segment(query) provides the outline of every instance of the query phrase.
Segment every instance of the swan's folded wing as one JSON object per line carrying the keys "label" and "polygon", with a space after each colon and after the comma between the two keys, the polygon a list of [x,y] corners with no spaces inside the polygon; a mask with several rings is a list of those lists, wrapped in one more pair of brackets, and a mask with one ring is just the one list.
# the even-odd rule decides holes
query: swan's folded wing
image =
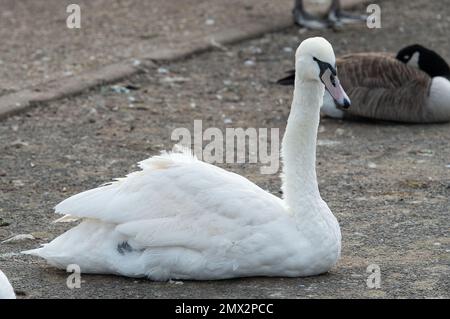
{"label": "swan's folded wing", "polygon": [[7,278],[1,270],[0,271],[0,299],[13,299],[17,298],[15,296],[14,290]]}
{"label": "swan's folded wing", "polygon": [[115,224],[122,224],[147,220],[167,220],[171,218],[194,222],[206,215],[212,221],[216,218],[224,218],[246,220],[251,223],[253,217],[258,223],[269,219],[280,212],[282,201],[278,198],[266,192],[243,177],[197,160],[189,154],[172,153],[154,157],[140,163],[142,170],[130,174],[126,177],[100,187],[77,194],[65,200],[56,206],[56,213],[67,214],[63,219],[76,217],[95,219]]}

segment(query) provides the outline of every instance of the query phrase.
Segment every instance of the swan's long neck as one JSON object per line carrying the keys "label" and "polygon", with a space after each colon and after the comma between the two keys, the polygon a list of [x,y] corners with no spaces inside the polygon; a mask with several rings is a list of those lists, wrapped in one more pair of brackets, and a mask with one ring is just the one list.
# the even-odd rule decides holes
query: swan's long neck
{"label": "swan's long neck", "polygon": [[324,92],[324,87],[320,82],[306,81],[296,78],[294,93],[290,114],[282,144],[283,172],[283,189],[284,199],[290,210],[295,213],[304,215],[309,211],[308,207],[321,201],[316,174],[316,144],[320,115],[320,105],[322,105]]}

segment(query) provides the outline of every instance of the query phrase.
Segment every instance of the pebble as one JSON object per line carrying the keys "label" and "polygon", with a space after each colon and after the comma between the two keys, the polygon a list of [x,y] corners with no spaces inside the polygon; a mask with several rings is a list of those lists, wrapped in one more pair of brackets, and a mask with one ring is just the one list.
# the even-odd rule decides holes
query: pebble
{"label": "pebble", "polygon": [[17,187],[21,187],[25,186],[25,183],[21,180],[13,180],[12,182],[13,186]]}
{"label": "pebble", "polygon": [[188,82],[189,80],[188,78],[182,77],[166,77],[162,79],[161,82],[166,83],[177,83]]}
{"label": "pebble", "polygon": [[169,72],[169,70],[167,68],[161,67],[159,68],[158,69],[158,73],[161,74],[168,74]]}
{"label": "pebble", "polygon": [[14,243],[29,240],[35,240],[35,238],[33,235],[29,234],[20,234],[15,236],[14,236],[1,242],[2,244],[9,243]]}
{"label": "pebble", "polygon": [[12,147],[19,148],[26,146],[29,146],[29,143],[23,141],[19,139],[17,140],[16,140],[10,143],[11,148]]}
{"label": "pebble", "polygon": [[317,146],[332,146],[341,144],[342,143],[338,141],[328,140],[318,140],[317,142]]}
{"label": "pebble", "polygon": [[118,93],[125,94],[130,92],[130,90],[125,87],[118,85],[114,85],[110,87],[113,92]]}
{"label": "pebble", "polygon": [[256,64],[255,61],[251,60],[246,60],[244,63],[245,66],[254,66]]}

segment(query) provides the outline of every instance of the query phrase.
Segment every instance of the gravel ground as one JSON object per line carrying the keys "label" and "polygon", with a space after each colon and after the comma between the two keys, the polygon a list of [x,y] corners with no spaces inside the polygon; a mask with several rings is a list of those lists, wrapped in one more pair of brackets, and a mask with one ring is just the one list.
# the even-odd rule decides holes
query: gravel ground
{"label": "gravel ground", "polygon": [[[120,85],[133,85],[139,88],[128,93],[118,93],[108,85],[80,96],[52,103],[0,122],[0,219],[0,240],[19,234],[32,234],[37,239],[0,245],[0,265],[23,298],[149,298],[188,297],[362,298],[449,298],[450,250],[449,230],[450,160],[450,124],[428,125],[404,125],[388,123],[346,122],[323,118],[320,126],[318,154],[318,176],[322,195],[340,222],[343,235],[343,248],[341,261],[328,274],[307,278],[254,278],[209,282],[160,283],[112,276],[83,275],[82,289],[70,290],[65,286],[67,274],[48,266],[40,259],[9,254],[35,247],[56,237],[71,226],[50,224],[55,218],[52,209],[58,202],[71,195],[121,176],[136,168],[135,163],[172,146],[170,136],[173,129],[179,127],[192,128],[194,119],[203,119],[203,127],[257,127],[280,128],[280,136],[284,131],[292,93],[290,88],[276,86],[273,82],[293,65],[293,50],[304,37],[321,34],[331,41],[338,56],[347,52],[383,50],[395,51],[404,45],[418,42],[433,48],[450,61],[450,45],[447,31],[450,27],[450,7],[443,2],[418,0],[381,1],[383,26],[379,31],[353,27],[340,32],[301,32],[296,28],[197,56],[191,59],[148,69],[146,73],[125,81]],[[259,164],[223,164],[225,168],[243,175],[275,194],[280,194],[279,175],[259,175]],[[371,264],[378,264],[381,270],[381,289],[368,289],[366,268]]]}

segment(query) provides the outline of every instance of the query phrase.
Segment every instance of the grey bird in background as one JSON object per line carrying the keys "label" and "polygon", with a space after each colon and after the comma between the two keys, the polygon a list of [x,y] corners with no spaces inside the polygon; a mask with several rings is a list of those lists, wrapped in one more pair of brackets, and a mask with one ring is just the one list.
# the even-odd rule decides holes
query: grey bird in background
{"label": "grey bird in background", "polygon": [[303,0],[295,0],[295,6],[294,4],[293,14],[295,23],[303,27],[310,29],[321,29],[329,27],[336,28],[341,26],[344,24],[360,22],[366,20],[367,16],[363,15],[353,15],[341,10],[341,5],[340,0],[333,0],[329,9],[326,15],[326,19],[322,19],[314,16],[305,11],[304,7]]}

